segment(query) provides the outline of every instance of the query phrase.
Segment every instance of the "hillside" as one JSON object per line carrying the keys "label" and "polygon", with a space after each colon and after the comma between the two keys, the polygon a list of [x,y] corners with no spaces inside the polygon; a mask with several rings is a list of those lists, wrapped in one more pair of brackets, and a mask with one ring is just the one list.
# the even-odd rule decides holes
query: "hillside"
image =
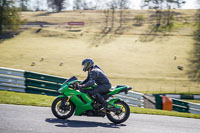
{"label": "hillside", "polygon": [[[174,21],[175,25],[171,32],[166,32],[150,33],[151,29],[152,29],[150,23],[156,23],[151,19],[154,12],[150,10],[141,11],[133,10],[127,10],[123,12],[124,16],[120,27],[120,11],[116,11],[113,20],[112,17],[112,11],[108,12],[108,22],[106,25],[106,19],[104,11],[73,11],[57,13],[35,12],[23,12],[21,15],[31,24],[44,24],[42,28],[39,26],[23,26],[24,31],[19,35],[13,38],[0,43],[0,56],[1,66],[6,67],[21,69],[56,75],[60,76],[69,77],[74,75],[82,79],[87,75],[82,71],[81,62],[84,58],[93,58],[98,65],[102,68],[111,80],[113,86],[117,84],[124,84],[133,86],[135,91],[150,91],[183,92],[200,92],[199,84],[194,83],[188,80],[186,72],[190,69],[188,60],[191,56],[194,42],[192,35],[195,27],[194,22],[196,10],[175,10],[177,17]],[[140,26],[135,25],[136,21],[133,17],[137,15],[141,15],[145,18],[144,23]],[[71,21],[84,22],[84,26],[70,26],[66,24]],[[181,71],[176,68],[180,65],[185,68]],[[44,58],[43,62],[40,58]],[[36,63],[34,66],[32,62]],[[112,25],[112,19],[114,23]]]}

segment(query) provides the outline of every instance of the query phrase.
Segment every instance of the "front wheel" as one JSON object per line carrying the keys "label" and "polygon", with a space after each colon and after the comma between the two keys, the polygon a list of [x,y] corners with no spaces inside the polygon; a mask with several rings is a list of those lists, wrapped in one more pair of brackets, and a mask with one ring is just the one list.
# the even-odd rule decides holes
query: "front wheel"
{"label": "front wheel", "polygon": [[130,109],[128,105],[123,101],[119,100],[117,101],[113,104],[117,104],[115,105],[120,106],[120,111],[114,112],[111,111],[107,113],[107,118],[112,122],[116,124],[119,124],[125,122],[128,118],[130,114]]}
{"label": "front wheel", "polygon": [[[68,103],[66,99],[67,98],[59,98],[59,97],[55,99],[52,104],[51,108],[52,112],[54,115],[55,116],[60,119],[66,119],[72,116],[74,112],[75,108],[74,104],[70,101]],[[64,102],[64,104],[61,103]]]}

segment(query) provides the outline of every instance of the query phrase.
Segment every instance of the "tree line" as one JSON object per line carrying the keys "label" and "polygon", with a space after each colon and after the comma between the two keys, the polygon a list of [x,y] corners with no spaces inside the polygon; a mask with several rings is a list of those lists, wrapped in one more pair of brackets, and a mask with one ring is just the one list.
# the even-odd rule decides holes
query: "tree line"
{"label": "tree line", "polygon": [[[53,11],[59,12],[70,7],[72,7],[73,10],[90,10],[105,9],[109,9],[111,3],[116,5],[117,4],[119,5],[115,7],[119,9],[120,9],[120,3],[122,3],[122,1],[128,4],[132,0],[110,0],[106,1],[98,0],[46,0],[46,6]],[[35,7],[37,11],[40,10],[40,3],[42,3],[41,1],[37,0],[36,3],[36,7]],[[26,3],[26,7],[28,7],[28,4],[27,5]],[[28,0],[29,2],[31,1],[29,0]],[[72,3],[69,2],[72,1]],[[26,9],[28,9],[27,8],[23,8]],[[27,0],[26,1],[27,4]],[[21,8],[22,10],[22,7]]]}
{"label": "tree line", "polygon": [[[27,11],[29,10],[28,5],[31,4],[31,0],[0,0],[0,34],[1,34],[5,31],[14,30],[18,29],[19,26],[22,22],[18,14],[21,11]],[[146,7],[150,9],[155,9],[155,13],[156,25],[154,26],[155,31],[164,27],[166,30],[166,27],[169,28],[173,25],[173,18],[174,12],[170,9],[181,7],[183,3],[184,4],[185,0],[143,0],[143,4],[142,7]],[[117,9],[121,9],[120,12],[120,25],[122,25],[124,13],[123,12],[124,9],[128,9],[131,2],[130,0],[110,0],[106,1],[96,0],[91,1],[85,0],[73,0],[73,10],[89,10],[104,9],[105,17],[109,19],[106,20],[110,20],[108,15],[106,14],[112,14],[112,27],[113,25],[115,20],[114,16],[116,8]],[[63,10],[67,5],[65,4],[70,0],[46,0],[47,2],[48,7],[52,9],[54,11],[59,12]],[[34,2],[36,2],[38,7],[37,6],[36,10],[40,10],[40,0],[38,0]],[[163,9],[168,9],[166,10],[161,10]]]}

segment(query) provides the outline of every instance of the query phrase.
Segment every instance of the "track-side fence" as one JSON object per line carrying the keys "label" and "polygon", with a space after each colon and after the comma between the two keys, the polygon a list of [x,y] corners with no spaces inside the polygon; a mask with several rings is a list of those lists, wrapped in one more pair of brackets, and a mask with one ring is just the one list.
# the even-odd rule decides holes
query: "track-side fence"
{"label": "track-side fence", "polygon": [[63,78],[50,75],[43,74],[32,72],[28,72],[26,70],[24,74],[25,80],[26,93],[43,94],[52,96],[56,96],[60,94],[56,91],[61,87],[61,85],[66,79],[67,78]]}
{"label": "track-side fence", "polygon": [[[52,96],[56,96],[60,94],[57,91],[60,87],[62,83],[66,80],[68,79],[61,77],[60,77],[44,74],[27,71],[0,67],[0,90],[7,90],[12,91],[29,93],[38,94],[42,94]],[[122,93],[115,95],[118,98],[120,98],[127,102],[130,106],[137,107],[144,107],[143,101],[144,103],[143,96],[144,94],[136,92],[131,91],[130,90],[128,94]]]}
{"label": "track-side fence", "polygon": [[[66,78],[60,77],[44,74],[27,71],[21,70],[13,69],[2,67],[0,67],[0,90],[4,90],[20,92],[29,93],[40,94],[52,96],[56,96],[59,95],[58,90],[63,82],[67,79]],[[192,102],[187,102],[171,98],[171,105],[170,105],[172,110],[180,112],[184,112],[191,113],[200,114],[200,104],[190,103]],[[120,98],[127,102],[129,106],[136,107],[144,107],[144,94],[137,92],[131,91],[130,90],[128,94],[123,93],[117,94],[116,93],[115,97]],[[156,108],[159,109],[164,109],[163,106],[164,106],[164,102],[162,98],[164,96],[160,95],[156,95],[155,98]]]}
{"label": "track-side fence", "polygon": [[122,93],[115,95],[117,97],[122,99],[130,105],[128,106],[137,107],[142,107],[143,109],[144,105],[144,97],[143,99],[144,94],[142,93],[131,91],[129,91],[128,94]]}
{"label": "track-side fence", "polygon": [[[170,109],[171,106],[171,110],[174,110],[175,111],[189,113],[200,114],[200,104],[188,102],[181,100],[179,100],[172,98],[160,95],[155,95],[156,104],[156,108],[159,109],[164,109],[165,111],[165,108],[167,105]],[[171,102],[165,102],[167,101],[166,98]],[[164,101],[163,97],[166,97]],[[166,110],[168,110],[167,108]]]}
{"label": "track-side fence", "polygon": [[16,91],[21,92],[25,92],[26,87],[25,86],[25,81],[24,72],[26,71],[13,69],[4,68],[0,67],[0,89],[3,90]]}
{"label": "track-side fence", "polygon": [[0,90],[6,90],[20,92],[30,93],[39,94],[43,94],[53,96],[60,94],[56,91],[60,88],[61,84],[62,83],[66,80],[65,78],[53,76],[51,75],[43,74],[32,72],[22,70],[12,69],[8,68],[0,67]]}

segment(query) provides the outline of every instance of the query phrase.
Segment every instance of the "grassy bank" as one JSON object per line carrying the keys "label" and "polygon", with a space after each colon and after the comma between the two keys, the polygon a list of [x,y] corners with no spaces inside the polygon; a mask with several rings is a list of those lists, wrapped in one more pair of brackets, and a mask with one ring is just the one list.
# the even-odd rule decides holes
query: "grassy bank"
{"label": "grassy bank", "polygon": [[[42,95],[29,94],[16,92],[4,91],[0,91],[0,104],[11,104],[24,105],[39,106],[43,106],[50,107],[52,103],[55,98],[55,97],[48,96]],[[160,115],[175,116],[180,117],[195,118],[200,119],[200,115],[187,113],[172,112],[168,111],[159,110],[151,109],[147,109],[141,108],[131,107],[131,111],[132,113],[149,114]]]}
{"label": "grassy bank", "polygon": [[[150,17],[154,15],[152,10],[127,10],[124,12],[126,21],[123,21],[121,29],[119,26],[119,12],[116,10],[114,27],[111,28],[111,25],[106,25],[105,20],[105,15],[103,11],[91,11],[69,11],[58,13],[34,12],[23,12],[21,15],[28,21],[36,24],[40,22],[52,24],[56,24],[48,27],[44,26],[41,30],[40,27],[28,28],[17,36],[11,39],[5,40],[0,43],[0,54],[1,66],[56,75],[68,78],[72,76],[76,76],[81,80],[85,78],[87,74],[82,71],[81,62],[84,58],[93,58],[96,64],[98,64],[104,71],[111,81],[112,85],[123,84],[132,86],[134,91],[151,92],[153,91],[157,93],[165,92],[176,93],[189,93],[196,92],[200,93],[200,88],[199,84],[192,82],[188,79],[187,70],[191,69],[188,61],[191,57],[193,48],[194,40],[193,38],[194,24],[196,10],[174,10],[181,16],[177,16],[178,20],[173,20],[176,28],[169,33],[158,33],[149,35],[149,31],[151,31],[151,24],[156,23]],[[134,19],[136,15],[141,15],[146,18],[143,25],[139,26],[135,26],[135,21]],[[66,23],[71,21],[84,22],[85,26],[71,27]],[[176,69],[179,65],[183,66],[183,70]],[[107,30],[111,32],[105,34]]]}

